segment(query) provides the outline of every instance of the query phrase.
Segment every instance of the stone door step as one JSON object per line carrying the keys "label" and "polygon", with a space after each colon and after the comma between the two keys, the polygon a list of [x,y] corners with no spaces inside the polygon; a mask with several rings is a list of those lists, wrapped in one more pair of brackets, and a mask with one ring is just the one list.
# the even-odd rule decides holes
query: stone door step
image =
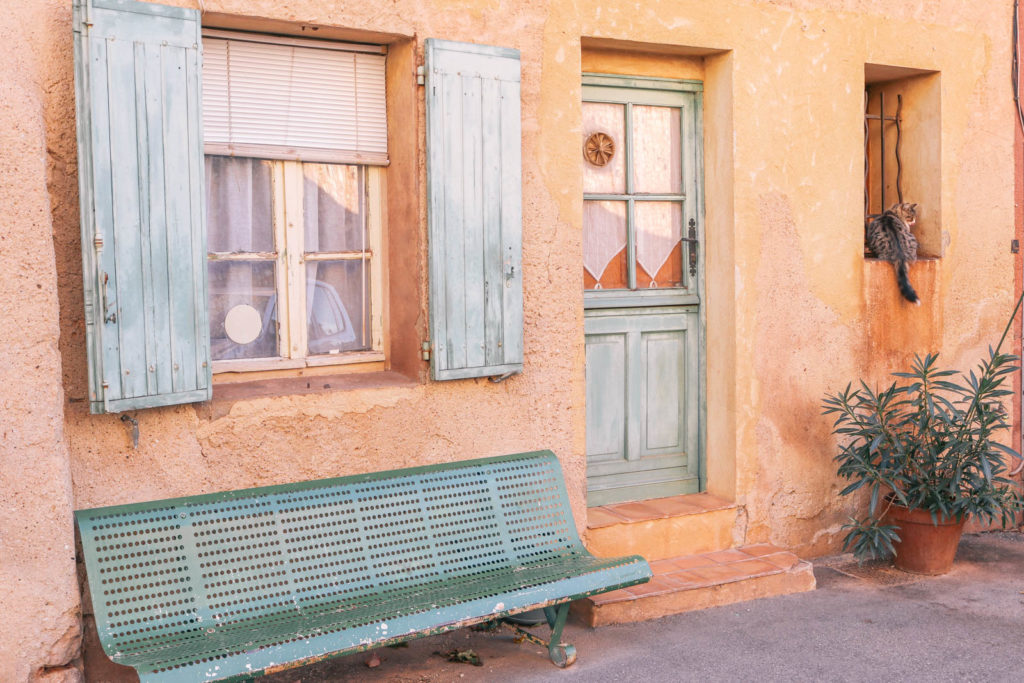
{"label": "stone door step", "polygon": [[792,553],[768,544],[758,544],[714,552],[680,556],[650,562],[655,576],[648,583],[595,596],[575,602],[572,611],[590,626],[637,622],[673,614],[760,598],[813,590],[816,586],[811,563],[800,559]]}
{"label": "stone door step", "polygon": [[603,557],[638,554],[651,561],[697,553],[706,553],[732,547],[738,509],[734,503],[706,493],[701,493],[588,508],[586,544],[591,553]]}

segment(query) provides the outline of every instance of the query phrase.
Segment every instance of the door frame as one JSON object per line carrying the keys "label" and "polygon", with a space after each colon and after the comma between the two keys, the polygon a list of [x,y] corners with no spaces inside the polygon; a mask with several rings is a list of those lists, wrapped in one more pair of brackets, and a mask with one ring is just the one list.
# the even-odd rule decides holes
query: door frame
{"label": "door frame", "polygon": [[[697,424],[698,471],[697,476],[701,493],[707,489],[706,437],[707,433],[707,354],[706,350],[707,304],[706,294],[707,250],[704,196],[705,178],[704,151],[705,129],[703,114],[704,80],[582,72],[581,102],[633,103],[628,91],[643,91],[648,95],[660,91],[668,93],[692,93],[694,97],[693,118],[694,142],[692,156],[682,147],[684,191],[682,235],[686,239],[689,220],[695,221],[698,250],[697,257],[696,291],[691,295],[655,290],[632,291],[622,290],[584,291],[584,316],[588,309],[607,309],[696,304],[698,309],[697,370],[698,393]],[[611,97],[588,98],[585,91],[597,87]],[[624,128],[627,149],[632,146],[632,128],[626,120]],[[645,99],[641,104],[658,104],[656,95]],[[687,160],[692,164],[692,178],[687,177]],[[694,197],[691,202],[688,192],[692,183]],[[671,97],[666,97],[665,105],[672,106]],[[620,88],[623,92],[622,96],[614,96]],[[580,204],[588,198],[580,195]],[[681,130],[681,144],[686,139]],[[684,132],[687,123],[681,121]],[[684,258],[683,269],[688,266]]]}

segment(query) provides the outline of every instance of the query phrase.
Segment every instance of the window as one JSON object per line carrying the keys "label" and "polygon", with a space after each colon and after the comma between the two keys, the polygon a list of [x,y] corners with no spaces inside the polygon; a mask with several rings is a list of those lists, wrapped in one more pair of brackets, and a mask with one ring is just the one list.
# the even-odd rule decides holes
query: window
{"label": "window", "polygon": [[864,126],[865,145],[864,194],[865,223],[900,200],[918,204],[918,220],[912,229],[919,243],[918,258],[933,258],[943,256],[941,189],[941,86],[939,73],[889,65],[865,64]]}
{"label": "window", "polygon": [[[385,313],[384,166],[388,164],[384,47],[202,29],[199,10],[131,0],[72,0],[83,274],[90,411],[106,413],[210,400],[213,371],[291,368],[384,359]],[[426,128],[407,127],[391,134],[404,143],[388,173],[415,185],[419,133],[426,133],[431,357],[435,380],[504,375],[523,368],[519,55],[515,50],[426,39]],[[420,301],[415,284],[390,296],[389,313],[404,321],[401,342],[403,369],[416,373],[423,348],[417,323]],[[413,239],[397,241],[395,261],[419,263],[418,208],[404,196],[390,206]],[[414,121],[417,93],[410,79],[398,86],[390,102]],[[411,64],[415,46],[411,40],[398,48],[395,73]],[[422,276],[415,266],[402,277],[414,282]]]}
{"label": "window", "polygon": [[380,170],[358,165],[304,163],[206,155],[210,337],[214,371],[271,367],[297,367],[338,362],[341,353],[365,352],[349,359],[382,360],[380,185]]}
{"label": "window", "polygon": [[214,372],[296,367],[382,359],[381,164],[386,161],[383,57],[380,48],[209,31],[204,32],[203,98],[207,211],[210,343]]}

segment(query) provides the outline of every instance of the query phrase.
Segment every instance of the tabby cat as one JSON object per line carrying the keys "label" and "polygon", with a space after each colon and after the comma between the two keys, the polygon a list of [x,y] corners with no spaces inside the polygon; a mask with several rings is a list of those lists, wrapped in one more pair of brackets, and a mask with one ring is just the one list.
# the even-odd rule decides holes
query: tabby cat
{"label": "tabby cat", "polygon": [[895,204],[870,222],[866,229],[866,240],[871,251],[880,259],[892,262],[895,266],[898,287],[902,296],[912,303],[920,305],[919,298],[909,281],[907,264],[916,260],[917,256],[918,243],[911,231],[917,217],[917,204],[903,202]]}

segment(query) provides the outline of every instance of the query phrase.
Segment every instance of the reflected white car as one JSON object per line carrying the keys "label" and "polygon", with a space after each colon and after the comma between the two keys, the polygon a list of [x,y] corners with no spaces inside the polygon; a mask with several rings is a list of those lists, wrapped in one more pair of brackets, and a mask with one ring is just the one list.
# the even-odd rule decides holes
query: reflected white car
{"label": "reflected white car", "polygon": [[[316,279],[307,291],[308,352],[311,356],[352,349],[344,347],[356,341],[356,334],[345,306],[335,288],[328,283]],[[246,344],[240,344],[227,337],[211,338],[211,353],[214,360],[246,358],[270,358],[278,356],[276,330],[277,294],[271,293],[263,307],[262,324],[259,335],[252,341]],[[258,299],[258,292],[249,290],[248,294],[254,299]]]}

